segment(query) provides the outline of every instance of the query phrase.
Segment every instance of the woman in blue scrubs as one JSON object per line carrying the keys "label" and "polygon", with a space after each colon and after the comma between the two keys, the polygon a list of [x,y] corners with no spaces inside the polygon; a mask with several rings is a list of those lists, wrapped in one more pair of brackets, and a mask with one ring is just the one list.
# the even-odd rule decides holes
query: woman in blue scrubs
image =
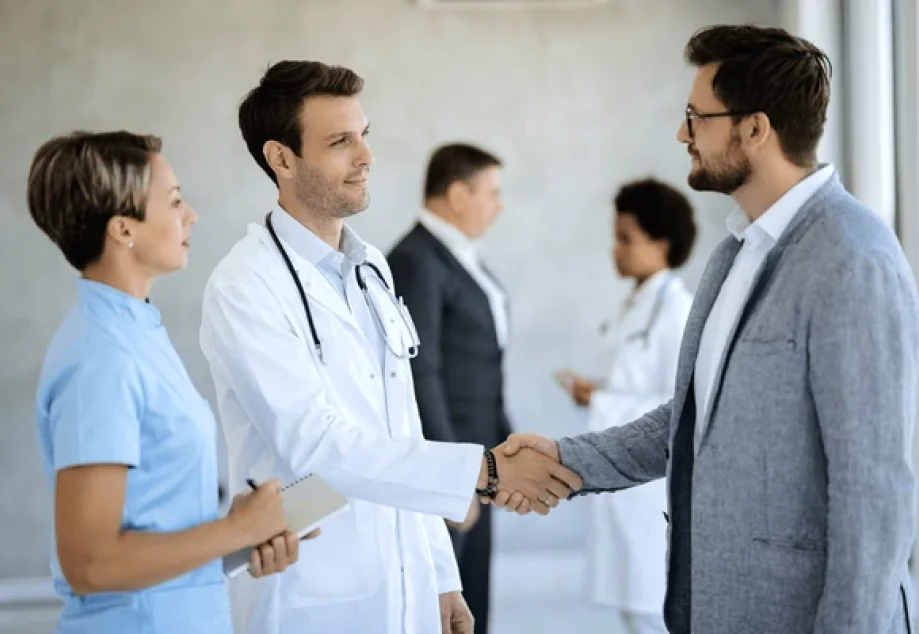
{"label": "woman in blue scrubs", "polygon": [[45,357],[37,393],[36,422],[43,462],[54,496],[53,582],[65,605],[56,631],[60,634],[233,634],[221,557],[246,546],[257,546],[250,561],[253,576],[276,573],[297,559],[298,539],[286,530],[277,480],[236,498],[227,517],[219,518],[214,418],[209,407],[195,389],[162,324],[159,312],[147,299],[154,278],[185,267],[191,227],[198,217],[183,199],[174,173],[161,155],[158,137],[113,132],[96,134],[78,133],[49,140],[36,152],[28,179],[28,204],[32,218],[82,276],[76,281],[76,303],[56,332]]}

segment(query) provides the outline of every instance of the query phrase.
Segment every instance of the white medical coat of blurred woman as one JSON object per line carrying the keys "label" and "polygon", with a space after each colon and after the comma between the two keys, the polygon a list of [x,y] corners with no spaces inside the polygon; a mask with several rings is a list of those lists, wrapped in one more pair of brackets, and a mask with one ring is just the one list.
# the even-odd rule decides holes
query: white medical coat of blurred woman
{"label": "white medical coat of blurred woman", "polygon": [[[565,370],[558,377],[576,404],[588,409],[588,426],[592,432],[629,423],[672,397],[682,335],[693,298],[673,269],[683,265],[689,256],[696,236],[692,207],[685,197],[673,188],[652,178],[625,184],[615,198],[615,246],[613,256],[619,276],[634,281],[634,288],[616,314],[601,326],[600,346],[607,365],[606,377],[594,381]],[[591,601],[619,610],[633,633],[666,632],[661,614],[666,586],[666,482],[662,479],[632,489],[590,498],[588,541],[588,587]]]}

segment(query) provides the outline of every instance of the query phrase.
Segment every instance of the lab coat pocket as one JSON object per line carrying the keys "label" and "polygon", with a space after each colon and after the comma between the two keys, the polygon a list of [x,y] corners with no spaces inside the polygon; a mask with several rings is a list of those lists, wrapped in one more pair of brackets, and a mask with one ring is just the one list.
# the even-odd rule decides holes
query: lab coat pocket
{"label": "lab coat pocket", "polygon": [[280,606],[305,607],[355,600],[366,597],[378,590],[384,579],[385,566],[388,561],[380,536],[392,529],[386,526],[387,509],[357,500],[350,500],[350,509],[331,519],[322,526],[322,533],[318,538],[300,542],[298,562],[282,574],[283,578],[279,593]]}

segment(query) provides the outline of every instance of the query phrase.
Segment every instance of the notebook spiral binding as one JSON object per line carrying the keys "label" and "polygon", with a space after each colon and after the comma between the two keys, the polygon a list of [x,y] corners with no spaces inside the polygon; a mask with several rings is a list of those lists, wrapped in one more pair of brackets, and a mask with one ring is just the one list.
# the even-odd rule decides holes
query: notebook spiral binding
{"label": "notebook spiral binding", "polygon": [[287,490],[291,488],[308,479],[314,475],[312,474],[309,474],[297,479],[282,487],[281,490],[282,492]]}

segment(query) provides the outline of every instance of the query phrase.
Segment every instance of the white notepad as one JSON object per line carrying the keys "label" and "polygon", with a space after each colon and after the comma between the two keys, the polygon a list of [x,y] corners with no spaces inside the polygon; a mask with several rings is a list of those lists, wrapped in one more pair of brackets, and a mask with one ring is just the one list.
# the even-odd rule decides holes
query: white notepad
{"label": "white notepad", "polygon": [[[282,503],[288,530],[296,532],[300,538],[319,527],[330,518],[339,514],[348,508],[348,501],[318,476],[309,475],[282,488]],[[223,564],[225,575],[233,577],[248,569],[251,548],[247,547],[224,557]]]}

